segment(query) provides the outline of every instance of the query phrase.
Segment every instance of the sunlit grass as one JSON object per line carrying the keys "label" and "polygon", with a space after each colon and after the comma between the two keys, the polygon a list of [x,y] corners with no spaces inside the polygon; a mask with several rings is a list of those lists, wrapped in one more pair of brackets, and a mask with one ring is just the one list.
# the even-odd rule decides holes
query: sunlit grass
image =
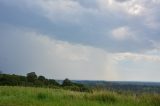
{"label": "sunlit grass", "polygon": [[125,92],[120,94],[116,92],[112,91],[93,91],[92,93],[80,92],[76,92],[67,90],[59,89],[40,88],[26,87],[13,87],[1,86],[0,89],[0,106],[160,106],[160,95],[158,94],[140,94],[138,95],[134,93],[127,93]]}

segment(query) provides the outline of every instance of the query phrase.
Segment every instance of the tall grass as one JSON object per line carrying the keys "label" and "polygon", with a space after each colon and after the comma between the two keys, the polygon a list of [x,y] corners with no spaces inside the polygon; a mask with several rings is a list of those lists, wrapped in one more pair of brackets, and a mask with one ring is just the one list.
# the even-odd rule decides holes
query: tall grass
{"label": "tall grass", "polygon": [[90,93],[85,92],[76,92],[67,90],[59,89],[40,88],[24,87],[13,87],[1,86],[0,89],[0,106],[160,106],[160,95],[158,94],[140,94],[138,95],[134,93],[127,93],[125,92],[120,94],[116,92],[112,91],[94,91]]}

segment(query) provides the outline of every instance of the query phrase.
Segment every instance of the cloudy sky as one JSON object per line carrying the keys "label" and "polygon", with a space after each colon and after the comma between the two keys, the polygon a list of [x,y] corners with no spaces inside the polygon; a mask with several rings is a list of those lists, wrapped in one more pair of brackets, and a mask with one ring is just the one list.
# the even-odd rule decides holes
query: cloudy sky
{"label": "cloudy sky", "polygon": [[39,75],[43,75],[48,78],[61,79],[67,78],[71,79],[92,80],[126,81],[160,81],[160,13],[160,0],[0,0],[0,70],[6,73],[13,73],[22,75],[34,71]]}

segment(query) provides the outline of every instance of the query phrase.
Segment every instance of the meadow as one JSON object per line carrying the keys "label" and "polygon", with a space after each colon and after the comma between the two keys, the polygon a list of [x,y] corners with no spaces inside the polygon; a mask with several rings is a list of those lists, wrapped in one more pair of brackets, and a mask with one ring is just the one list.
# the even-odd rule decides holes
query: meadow
{"label": "meadow", "polygon": [[160,95],[155,93],[144,93],[138,94],[134,92],[129,92],[125,91],[121,92],[112,91],[102,90],[93,90],[93,92],[80,92],[68,90],[61,89],[45,88],[25,87],[2,86],[1,86],[0,87],[0,106],[160,106]]}

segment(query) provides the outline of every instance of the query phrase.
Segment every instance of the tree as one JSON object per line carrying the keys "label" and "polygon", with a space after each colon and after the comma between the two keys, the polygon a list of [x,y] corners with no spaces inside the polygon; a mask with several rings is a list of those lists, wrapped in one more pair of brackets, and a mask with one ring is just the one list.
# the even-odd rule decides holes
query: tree
{"label": "tree", "polygon": [[43,76],[39,76],[38,79],[38,81],[37,79],[35,83],[38,85],[44,86],[48,84],[45,83],[47,83],[47,79]]}
{"label": "tree", "polygon": [[62,85],[63,86],[72,86],[73,84],[70,80],[66,78],[63,82]]}
{"label": "tree", "polygon": [[39,76],[38,79],[40,81],[45,82],[46,78],[43,76]]}
{"label": "tree", "polygon": [[30,82],[34,83],[37,79],[37,76],[35,72],[31,72],[27,74],[27,81]]}
{"label": "tree", "polygon": [[5,74],[1,74],[0,77],[0,85],[12,85],[12,86],[16,85],[20,85],[20,79],[18,75],[14,75],[13,73],[13,75]]}
{"label": "tree", "polygon": [[55,82],[57,81],[53,79],[49,79],[48,82],[50,85],[59,86],[59,83],[57,82]]}

